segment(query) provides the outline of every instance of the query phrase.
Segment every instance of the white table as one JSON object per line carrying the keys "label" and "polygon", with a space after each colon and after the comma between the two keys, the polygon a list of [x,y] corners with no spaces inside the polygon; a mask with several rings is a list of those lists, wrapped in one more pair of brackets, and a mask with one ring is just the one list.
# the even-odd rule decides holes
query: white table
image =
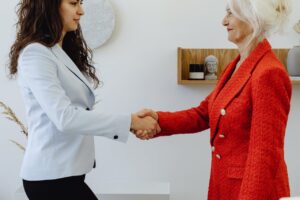
{"label": "white table", "polygon": [[129,182],[131,183],[125,182],[112,182],[108,183],[104,183],[98,186],[99,190],[95,189],[94,188],[94,192],[98,195],[96,196],[101,200],[169,200],[170,196],[170,187],[169,183],[155,182]]}
{"label": "white table", "polygon": [[[170,196],[170,183],[154,182],[109,182],[107,183],[102,183],[98,184],[96,190],[94,187],[93,190],[99,199],[100,200],[169,200]],[[14,200],[28,200],[22,186],[14,193]]]}

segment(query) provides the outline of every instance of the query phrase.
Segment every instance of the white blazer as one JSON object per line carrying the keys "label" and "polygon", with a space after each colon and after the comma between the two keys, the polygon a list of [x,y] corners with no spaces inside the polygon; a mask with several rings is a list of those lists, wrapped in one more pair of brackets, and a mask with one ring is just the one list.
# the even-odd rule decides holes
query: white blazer
{"label": "white blazer", "polygon": [[26,180],[48,180],[77,175],[87,174],[93,167],[95,158],[94,141],[93,135],[103,136],[117,141],[126,142],[128,138],[131,120],[130,115],[114,115],[102,113],[100,107],[93,109],[95,102],[95,95],[86,77],[82,74],[74,63],[58,44],[50,48],[38,43],[32,43],[24,48],[20,55],[18,62],[18,74],[17,79],[25,105],[29,136],[21,171],[21,177]]}

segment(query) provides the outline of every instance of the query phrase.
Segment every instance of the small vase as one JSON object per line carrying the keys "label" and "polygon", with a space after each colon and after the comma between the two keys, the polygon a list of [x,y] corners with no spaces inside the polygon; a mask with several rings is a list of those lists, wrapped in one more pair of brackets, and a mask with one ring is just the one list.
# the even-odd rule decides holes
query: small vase
{"label": "small vase", "polygon": [[290,76],[300,76],[300,46],[295,46],[289,50],[287,58],[287,69]]}

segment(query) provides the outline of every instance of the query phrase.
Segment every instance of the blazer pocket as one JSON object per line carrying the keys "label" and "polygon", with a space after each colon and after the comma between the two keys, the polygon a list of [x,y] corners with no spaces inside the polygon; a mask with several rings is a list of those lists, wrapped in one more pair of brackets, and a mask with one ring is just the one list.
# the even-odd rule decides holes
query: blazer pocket
{"label": "blazer pocket", "polygon": [[245,171],[245,168],[243,167],[229,167],[227,171],[227,178],[240,179],[242,179]]}
{"label": "blazer pocket", "polygon": [[230,105],[237,107],[241,107],[239,106],[246,107],[250,107],[250,101],[248,99],[244,99],[239,97],[237,97],[232,100]]}

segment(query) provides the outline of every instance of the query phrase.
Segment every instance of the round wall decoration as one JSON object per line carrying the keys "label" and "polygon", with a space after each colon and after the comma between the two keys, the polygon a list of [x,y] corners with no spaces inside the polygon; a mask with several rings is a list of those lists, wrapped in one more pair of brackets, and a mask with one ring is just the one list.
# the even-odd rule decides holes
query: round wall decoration
{"label": "round wall decoration", "polygon": [[106,42],[111,36],[113,32],[115,25],[115,15],[112,6],[108,0],[90,0],[85,2],[84,3],[84,10],[85,14],[82,17],[80,22],[83,34],[89,48],[94,49],[98,48]]}

